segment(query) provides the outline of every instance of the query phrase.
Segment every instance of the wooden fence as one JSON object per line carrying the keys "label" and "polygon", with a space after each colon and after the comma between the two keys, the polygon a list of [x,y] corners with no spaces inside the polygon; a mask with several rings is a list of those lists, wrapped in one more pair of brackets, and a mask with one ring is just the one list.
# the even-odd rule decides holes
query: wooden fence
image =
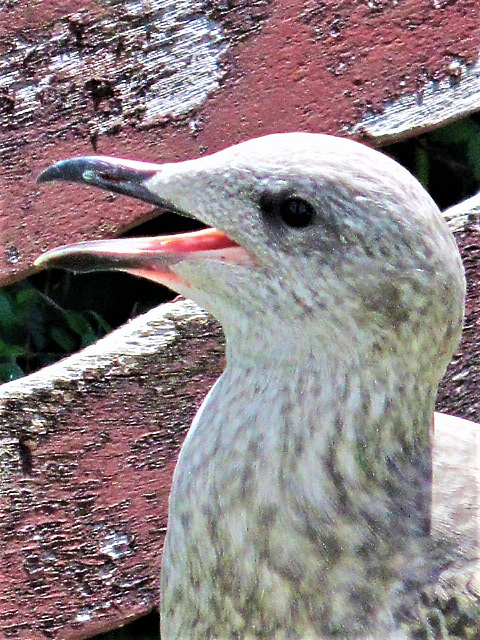
{"label": "wooden fence", "polygon": [[[52,185],[48,190],[35,184],[35,176],[53,161],[74,155],[115,155],[153,161],[184,159],[211,152],[247,138],[276,131],[305,130],[348,135],[379,145],[437,127],[480,109],[480,4],[475,0],[354,0],[337,2],[312,0],[210,0],[54,1],[4,0],[0,5],[0,284],[7,285],[33,273],[33,260],[43,251],[66,242],[116,235],[157,214],[154,208],[130,200],[75,186]],[[219,326],[192,302],[180,300],[147,313],[75,356],[0,388],[0,637],[23,640],[80,639],[122,624],[152,609],[158,602],[158,577],[170,481],[176,455],[195,409],[222,368],[223,341]],[[440,410],[480,421],[479,377],[479,200],[475,198],[446,212],[465,260],[469,286],[465,332],[461,350],[448,371],[439,396]],[[466,455],[475,449],[478,435],[470,423],[441,422],[439,428],[451,429],[467,442]]]}

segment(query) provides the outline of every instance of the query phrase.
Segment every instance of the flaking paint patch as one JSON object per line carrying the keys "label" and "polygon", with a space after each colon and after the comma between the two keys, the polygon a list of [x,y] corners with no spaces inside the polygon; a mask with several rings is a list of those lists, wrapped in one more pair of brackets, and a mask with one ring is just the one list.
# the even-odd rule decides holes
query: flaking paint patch
{"label": "flaking paint patch", "polygon": [[100,546],[100,552],[113,560],[119,559],[125,556],[131,555],[133,553],[132,540],[129,535],[115,531],[110,532],[105,534],[103,541]]}
{"label": "flaking paint patch", "polygon": [[350,129],[349,133],[356,135],[365,134],[381,142],[391,141],[442,125],[480,109],[480,59],[470,66],[465,64],[458,58],[450,63],[447,68],[448,77],[440,81],[431,81],[419,92],[407,95],[386,106],[382,113],[368,112],[363,119]]}
{"label": "flaking paint patch", "polygon": [[[11,119],[24,125],[31,123],[45,105],[61,92],[62,110],[85,112],[85,92],[91,93],[94,113],[90,123],[97,134],[105,133],[128,121],[134,121],[137,126],[150,126],[166,119],[183,116],[200,107],[211,92],[218,88],[224,72],[219,61],[229,46],[219,25],[202,13],[202,3],[195,0],[152,0],[148,2],[132,2],[125,4],[123,20],[113,16],[97,22],[79,14],[78,19],[83,33],[81,43],[73,38],[71,22],[63,20],[52,27],[50,36],[31,44],[19,39],[14,40],[10,51],[0,59],[0,95],[9,96],[12,109],[0,111],[0,122]],[[25,74],[25,67],[34,70],[34,82],[31,74]],[[107,101],[108,108],[98,108]]]}
{"label": "flaking paint patch", "polygon": [[90,608],[85,608],[81,610],[80,610],[75,618],[75,622],[80,622],[84,623],[90,621],[92,618],[92,612]]}
{"label": "flaking paint patch", "polygon": [[1,495],[12,482],[15,476],[19,471],[21,467],[19,446],[18,445],[18,438],[14,437],[0,437],[0,493]]}

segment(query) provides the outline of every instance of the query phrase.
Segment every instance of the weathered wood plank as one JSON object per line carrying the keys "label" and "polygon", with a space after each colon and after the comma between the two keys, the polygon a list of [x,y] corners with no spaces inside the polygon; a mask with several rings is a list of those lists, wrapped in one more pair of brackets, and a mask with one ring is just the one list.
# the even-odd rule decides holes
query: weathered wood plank
{"label": "weathered wood plank", "polygon": [[[114,235],[155,214],[151,208],[119,198],[75,187],[39,190],[34,183],[35,176],[54,160],[72,155],[98,153],[164,161],[194,157],[256,135],[298,129],[347,134],[370,113],[378,113],[404,96],[410,121],[420,117],[416,102],[429,95],[429,81],[439,82],[434,98],[442,107],[428,123],[418,119],[419,126],[435,126],[477,108],[476,66],[480,44],[480,4],[475,0],[452,2],[421,0],[321,3],[310,0],[258,0],[254,2],[211,0],[140,0],[126,4],[118,0],[103,2],[67,0],[63,3],[18,1],[0,5],[0,284],[11,282],[30,272],[35,256],[59,243]],[[400,129],[387,111],[397,135]],[[402,125],[401,136],[413,132]]]}
{"label": "weathered wood plank", "polygon": [[473,196],[445,210],[443,214],[449,226],[454,233],[459,232],[463,232],[480,229],[480,193],[478,193]]}
{"label": "weathered wood plank", "polygon": [[83,638],[122,624],[152,609],[158,603],[157,586],[171,477],[179,445],[201,400],[221,369],[223,356],[221,331],[204,312],[188,300],[163,306],[134,321],[84,351],[24,379],[0,386],[0,637],[30,640],[50,638]]}
{"label": "weathered wood plank", "polygon": [[[78,187],[58,185],[43,191],[34,185],[34,177],[53,160],[72,155],[99,153],[166,161],[193,157],[266,132],[299,129],[373,136],[377,142],[413,133],[408,123],[428,129],[477,108],[480,5],[475,0],[441,1],[318,3],[308,0],[259,0],[255,2],[202,0],[97,3],[92,0],[36,3],[20,0],[0,6],[0,282],[4,284],[26,275],[39,252],[63,242],[114,235],[157,213],[148,206]],[[196,406],[222,367],[219,327],[193,304],[184,302],[151,312],[88,350],[26,379],[0,387],[0,538],[4,543],[0,556],[0,636],[23,639],[82,638],[140,615],[154,606],[170,479],[178,449]],[[480,420],[478,334],[479,318],[480,238],[472,203],[450,214],[466,264],[469,284],[466,325],[462,348],[450,368],[439,395],[439,408]],[[464,451],[473,452],[476,433],[470,424]],[[390,109],[389,104],[401,104],[401,123]],[[442,108],[429,115],[431,94]],[[454,435],[458,423],[448,423]]]}
{"label": "weathered wood plank", "polygon": [[480,239],[479,194],[478,194],[448,209],[443,214],[454,232],[461,254],[466,273],[467,287],[465,320],[461,344],[450,365],[439,390],[436,406],[442,411],[480,422],[480,398],[478,392],[480,385],[480,279]]}
{"label": "weathered wood plank", "polygon": [[350,129],[350,133],[374,140],[376,144],[386,144],[431,130],[480,110],[480,59],[469,65],[463,64],[461,60],[452,60],[447,69],[447,77],[440,80],[431,80],[416,93],[405,95],[376,112],[368,112],[355,126]]}

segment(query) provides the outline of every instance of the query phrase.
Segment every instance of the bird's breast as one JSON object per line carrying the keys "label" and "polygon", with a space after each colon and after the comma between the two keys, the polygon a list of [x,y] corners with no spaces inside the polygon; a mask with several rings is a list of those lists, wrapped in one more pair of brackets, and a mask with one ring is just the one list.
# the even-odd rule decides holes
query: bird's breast
{"label": "bird's breast", "polygon": [[[375,621],[384,630],[393,629],[391,613],[399,586],[398,571],[385,569],[384,564],[392,558],[392,568],[402,564],[401,551],[385,547],[376,562],[381,580],[371,580],[369,565],[374,554],[371,523],[358,521],[356,514],[345,505],[345,496],[339,495],[338,479],[325,461],[326,450],[316,443],[307,420],[287,389],[279,398],[278,389],[255,392],[255,384],[246,392],[245,385],[224,377],[218,382],[202,406],[182,449],[172,487],[168,531],[162,563],[162,637],[184,637],[188,628],[188,638],[231,637],[234,632],[245,638],[265,637],[290,638],[326,637],[341,630],[360,636]],[[315,423],[322,419],[315,408]]]}

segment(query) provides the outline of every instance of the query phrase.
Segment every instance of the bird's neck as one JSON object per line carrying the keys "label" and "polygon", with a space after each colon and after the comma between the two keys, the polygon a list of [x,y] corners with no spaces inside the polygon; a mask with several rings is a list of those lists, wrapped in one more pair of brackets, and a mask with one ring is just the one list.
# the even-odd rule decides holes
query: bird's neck
{"label": "bird's neck", "polygon": [[[429,442],[433,415],[433,390],[411,375],[403,376],[389,366],[366,367],[311,357],[301,368],[252,356],[230,354],[228,366],[200,409],[184,444],[176,470],[170,500],[169,526],[163,560],[162,636],[180,637],[180,630],[201,618],[215,637],[229,637],[239,620],[254,638],[256,627],[266,631],[262,637],[276,637],[278,628],[303,637],[333,637],[340,629],[342,637],[361,638],[369,628],[371,637],[393,638],[397,627],[399,594],[406,589],[417,594],[416,585],[430,575],[429,535],[431,466]],[[188,585],[188,599],[179,603],[177,596]]]}
{"label": "bird's neck", "polygon": [[313,354],[298,367],[288,361],[276,362],[260,358],[257,354],[230,357],[227,368],[211,400],[214,406],[228,407],[228,416],[222,415],[222,440],[230,440],[230,450],[239,453],[248,446],[259,445],[259,457],[253,460],[260,472],[263,464],[270,483],[284,483],[284,490],[306,490],[315,502],[315,508],[334,514],[349,497],[360,507],[363,499],[363,513],[383,513],[386,524],[390,514],[408,513],[409,525],[422,534],[429,528],[431,477],[431,436],[436,388],[407,369],[407,363],[392,362],[386,359],[368,363],[347,358],[334,360]]}

